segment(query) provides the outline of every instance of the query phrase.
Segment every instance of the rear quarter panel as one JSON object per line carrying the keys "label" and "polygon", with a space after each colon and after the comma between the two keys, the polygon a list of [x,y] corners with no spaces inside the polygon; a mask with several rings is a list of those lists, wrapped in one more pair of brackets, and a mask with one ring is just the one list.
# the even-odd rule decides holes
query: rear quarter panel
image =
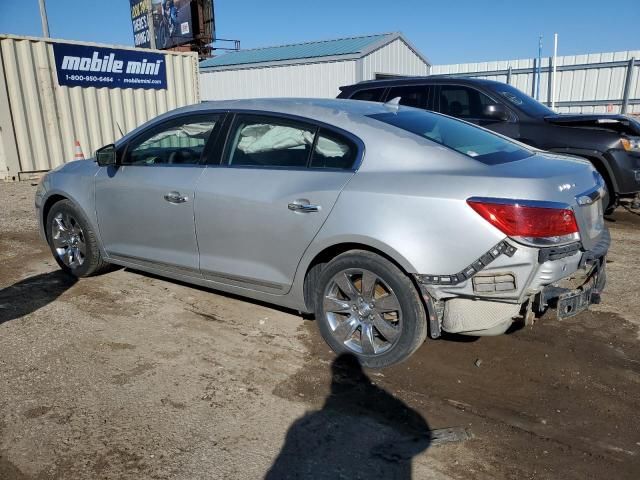
{"label": "rear quarter panel", "polygon": [[473,262],[504,238],[503,234],[489,225],[466,204],[466,195],[459,195],[455,187],[458,180],[457,176],[422,172],[359,172],[342,192],[329,218],[317,236],[310,250],[319,252],[331,245],[339,243],[362,243],[382,251],[394,259],[409,273],[449,274],[458,272]]}

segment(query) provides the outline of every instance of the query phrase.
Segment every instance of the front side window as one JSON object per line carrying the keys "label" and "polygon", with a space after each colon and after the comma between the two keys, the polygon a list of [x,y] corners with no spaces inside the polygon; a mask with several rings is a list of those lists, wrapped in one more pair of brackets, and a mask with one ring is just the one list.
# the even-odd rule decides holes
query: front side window
{"label": "front side window", "polygon": [[485,118],[484,109],[486,106],[496,104],[488,96],[471,87],[452,85],[446,85],[441,87],[440,92],[440,112],[447,115],[462,118],[467,118],[480,119]]}
{"label": "front side window", "polygon": [[236,120],[230,138],[232,140],[228,155],[228,164],[232,166],[271,167],[289,167],[300,168],[306,167],[310,156],[316,133],[317,128],[315,127],[284,119],[265,117],[256,117],[240,115]]}
{"label": "front side window", "polygon": [[122,164],[143,166],[176,164],[187,165],[198,164],[210,135],[214,128],[219,117],[215,115],[204,117],[170,121],[166,124],[151,130],[149,134],[144,134],[133,140],[128,146]]}
{"label": "front side window", "polygon": [[408,110],[370,115],[370,117],[436,142],[485,164],[492,165],[515,161],[532,156],[532,152],[515,143],[481,128],[441,115],[424,111]]}
{"label": "front side window", "polygon": [[400,96],[400,104],[407,106],[424,109],[428,108],[427,88],[423,85],[414,85],[410,86],[403,86],[391,88],[387,97],[388,101]]}
{"label": "front side window", "polygon": [[544,105],[518,89],[507,84],[496,84],[496,85],[489,87],[500,95],[517,108],[534,117],[542,117],[555,114],[553,111]]}

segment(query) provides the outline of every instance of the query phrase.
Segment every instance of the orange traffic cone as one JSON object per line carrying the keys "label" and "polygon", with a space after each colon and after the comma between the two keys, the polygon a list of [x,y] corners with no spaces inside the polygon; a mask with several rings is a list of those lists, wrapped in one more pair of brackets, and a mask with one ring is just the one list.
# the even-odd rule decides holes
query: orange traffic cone
{"label": "orange traffic cone", "polygon": [[78,140],[75,140],[74,153],[74,160],[84,160],[85,158],[80,144]]}

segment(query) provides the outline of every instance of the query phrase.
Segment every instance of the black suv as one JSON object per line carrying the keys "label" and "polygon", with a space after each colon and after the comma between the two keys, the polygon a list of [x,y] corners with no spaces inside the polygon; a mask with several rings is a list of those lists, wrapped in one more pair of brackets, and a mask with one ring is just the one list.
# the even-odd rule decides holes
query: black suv
{"label": "black suv", "polygon": [[400,104],[435,111],[471,122],[543,150],[583,157],[591,161],[605,179],[608,190],[604,205],[606,210],[612,211],[621,197],[634,197],[640,190],[640,122],[627,116],[596,114],[566,115],[557,114],[542,104],[510,85],[490,80],[435,76],[367,81],[341,88],[341,93],[337,98],[384,102],[400,97]]}

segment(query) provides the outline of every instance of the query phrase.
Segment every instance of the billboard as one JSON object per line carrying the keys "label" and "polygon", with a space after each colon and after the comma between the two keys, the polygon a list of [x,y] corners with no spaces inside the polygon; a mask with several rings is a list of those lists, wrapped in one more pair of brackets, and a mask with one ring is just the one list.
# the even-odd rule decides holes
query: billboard
{"label": "billboard", "polygon": [[58,85],[88,87],[162,89],[167,89],[167,80],[165,59],[163,54],[142,51],[138,51],[73,44],[53,43],[53,49],[58,81]]}
{"label": "billboard", "polygon": [[130,0],[132,26],[134,35],[134,46],[142,48],[151,48],[149,22],[149,16],[150,4],[148,0]]}
{"label": "billboard", "polygon": [[156,48],[165,49],[192,42],[194,39],[193,32],[192,9],[192,0],[152,0],[152,7],[156,44]]}
{"label": "billboard", "polygon": [[[213,0],[130,0],[132,26],[134,37],[134,43],[135,47],[150,48],[155,44],[156,49],[169,49],[180,46],[190,46],[197,50],[211,43],[215,34],[215,25],[213,17]],[[153,40],[151,37],[153,31]]]}

